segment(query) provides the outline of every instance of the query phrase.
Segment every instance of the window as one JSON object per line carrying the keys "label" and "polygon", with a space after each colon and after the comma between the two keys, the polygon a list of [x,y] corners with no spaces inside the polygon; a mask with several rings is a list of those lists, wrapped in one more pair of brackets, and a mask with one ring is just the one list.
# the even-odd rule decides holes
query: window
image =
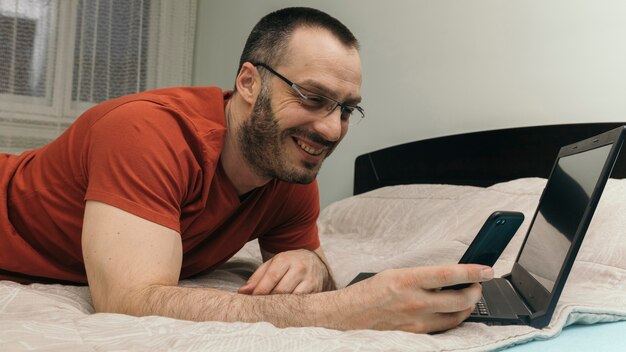
{"label": "window", "polygon": [[158,87],[190,85],[195,21],[196,0],[1,0],[0,5],[0,151],[16,153],[41,146],[53,140],[71,124],[80,113],[99,102],[120,96]]}

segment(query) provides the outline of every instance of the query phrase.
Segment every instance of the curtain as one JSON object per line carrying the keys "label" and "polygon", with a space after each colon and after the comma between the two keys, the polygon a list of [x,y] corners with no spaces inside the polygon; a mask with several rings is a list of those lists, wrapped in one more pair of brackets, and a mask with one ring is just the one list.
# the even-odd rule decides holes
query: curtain
{"label": "curtain", "polygon": [[16,153],[41,146],[51,141],[70,125],[81,112],[99,102],[152,88],[190,84],[195,22],[196,0],[0,0],[0,151]]}

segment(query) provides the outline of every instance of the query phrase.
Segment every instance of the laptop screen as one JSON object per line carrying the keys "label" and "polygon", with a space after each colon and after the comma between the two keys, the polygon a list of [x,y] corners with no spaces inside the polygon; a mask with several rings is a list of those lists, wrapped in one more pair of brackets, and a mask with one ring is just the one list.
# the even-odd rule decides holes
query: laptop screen
{"label": "laptop screen", "polygon": [[531,274],[547,291],[552,292],[556,280],[563,266],[574,237],[583,219],[583,215],[590,203],[590,199],[600,177],[610,151],[613,144],[604,146],[560,158],[555,167],[544,191],[540,205],[524,246],[518,260],[518,264]]}

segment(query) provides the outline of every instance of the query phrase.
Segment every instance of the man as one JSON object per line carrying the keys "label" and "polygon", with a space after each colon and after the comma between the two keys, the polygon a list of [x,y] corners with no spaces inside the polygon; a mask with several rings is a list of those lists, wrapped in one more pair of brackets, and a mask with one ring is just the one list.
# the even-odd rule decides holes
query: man
{"label": "man", "polygon": [[[88,284],[96,311],[138,315],[161,315],[182,319],[256,322],[265,320],[277,326],[320,326],[338,329],[374,328],[425,332],[443,330],[456,326],[467,317],[480,297],[480,284],[463,290],[438,290],[444,286],[488,280],[494,275],[490,267],[467,265],[390,270],[348,288],[335,290],[332,274],[319,243],[316,222],[320,206],[315,178],[322,163],[346,134],[350,120],[361,118],[360,100],[361,66],[356,39],[342,23],[322,12],[305,8],[288,8],[267,15],[255,26],[244,48],[233,94],[213,88],[177,88],[151,91],[103,102],[86,112],[64,134],[46,147],[17,156],[0,156],[0,189],[4,190],[0,200],[0,277],[26,283],[47,280]],[[237,294],[209,288],[178,288],[178,279],[208,272],[231,257],[248,241],[258,237],[264,262]]]}

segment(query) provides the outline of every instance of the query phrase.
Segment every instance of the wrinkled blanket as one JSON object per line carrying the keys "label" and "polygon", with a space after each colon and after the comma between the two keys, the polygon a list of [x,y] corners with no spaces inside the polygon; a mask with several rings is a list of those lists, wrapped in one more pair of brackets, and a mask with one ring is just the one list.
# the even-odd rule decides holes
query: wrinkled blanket
{"label": "wrinkled blanket", "polygon": [[[557,335],[563,327],[575,323],[588,324],[626,319],[626,180],[610,179],[606,188],[550,325],[540,330],[524,326],[490,326],[466,322],[454,330],[432,335],[389,331],[385,332],[368,330],[338,331],[315,327],[279,329],[268,323],[191,322],[159,317],[134,317],[117,314],[94,314],[87,287],[36,284],[24,285],[6,281],[0,282],[0,350],[101,351],[141,351],[145,350],[276,351],[376,351],[383,350],[406,351],[475,351],[490,350]],[[522,211],[527,218],[495,266],[497,275],[508,274],[527,229],[545,183],[544,179],[528,178],[495,185],[488,188],[442,185],[413,185],[388,187],[333,203],[323,211],[318,222],[323,245],[340,285],[345,286],[359,271],[380,271],[390,268],[457,262],[488,215],[497,210]],[[210,275],[181,282],[184,286],[213,287],[236,291],[261,262],[256,243],[250,243],[230,261]]]}

